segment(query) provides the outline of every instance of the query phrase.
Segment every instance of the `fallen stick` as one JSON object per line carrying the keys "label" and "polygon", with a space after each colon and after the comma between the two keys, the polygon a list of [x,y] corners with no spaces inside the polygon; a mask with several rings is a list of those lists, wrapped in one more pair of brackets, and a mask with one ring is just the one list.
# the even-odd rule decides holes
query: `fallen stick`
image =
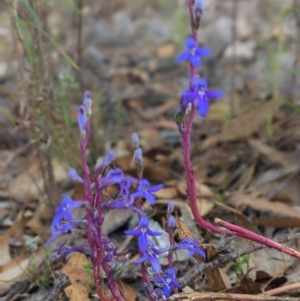
{"label": "fallen stick", "polygon": [[64,274],[57,274],[57,277],[55,278],[54,285],[48,296],[45,300],[46,301],[55,301],[58,297],[59,295],[64,289],[65,288],[71,284],[70,280],[68,276]]}
{"label": "fallen stick", "polygon": [[213,301],[224,300],[229,301],[227,300],[240,301],[299,301],[298,297],[293,298],[293,297],[272,296],[258,295],[239,294],[221,293],[209,293],[198,292],[196,293],[181,293],[172,295],[168,300],[172,301],[173,300],[179,299],[182,301]]}

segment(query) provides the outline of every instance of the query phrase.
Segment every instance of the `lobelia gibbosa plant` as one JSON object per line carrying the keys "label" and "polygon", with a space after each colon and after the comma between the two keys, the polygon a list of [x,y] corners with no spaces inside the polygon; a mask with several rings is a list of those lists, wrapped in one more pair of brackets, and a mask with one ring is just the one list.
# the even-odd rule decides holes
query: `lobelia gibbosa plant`
{"label": "lobelia gibbosa plant", "polygon": [[[104,212],[115,209],[130,210],[136,213],[140,219],[136,230],[126,230],[125,234],[137,237],[140,258],[135,261],[140,264],[145,287],[150,300],[165,300],[173,291],[177,292],[180,286],[176,280],[176,271],[173,266],[173,252],[179,249],[188,250],[191,257],[195,252],[205,258],[205,252],[197,246],[197,240],[186,239],[179,243],[175,244],[172,232],[176,223],[172,212],[175,206],[170,202],[168,207],[166,228],[170,238],[170,246],[160,249],[156,247],[153,237],[159,236],[164,233],[151,230],[148,216],[141,210],[142,200],[146,199],[150,204],[155,205],[155,197],[153,193],[161,189],[164,185],[151,186],[149,182],[143,178],[143,162],[142,151],[137,134],[132,134],[132,141],[134,148],[134,159],[137,171],[137,179],[125,175],[120,168],[108,168],[115,158],[113,152],[109,152],[101,163],[95,167],[92,177],[93,181],[90,181],[90,171],[86,159],[86,149],[89,137],[92,100],[89,92],[85,92],[82,105],[78,108],[78,123],[80,135],[79,148],[80,148],[83,177],[79,175],[75,169],[71,168],[68,173],[70,180],[84,184],[84,200],[73,200],[68,196],[63,197],[61,205],[57,207],[55,216],[51,225],[51,231],[52,235],[47,244],[52,242],[63,233],[67,233],[73,229],[85,229],[87,234],[87,243],[83,245],[67,246],[57,246],[54,257],[68,254],[76,251],[83,253],[89,257],[92,264],[95,287],[100,298],[105,301],[111,300],[124,301],[116,281],[116,276],[122,267],[123,263],[127,261],[129,255],[126,251],[118,253],[108,237],[102,234],[102,227],[104,219]],[[103,192],[111,185],[118,185],[118,190],[117,194],[104,201]],[[72,213],[77,208],[85,208],[86,214],[84,218],[76,220]],[[168,269],[164,270],[159,259],[160,254],[168,252]],[[111,296],[105,294],[103,285],[104,279]]]}
{"label": "lobelia gibbosa plant", "polygon": [[[51,225],[52,236],[47,243],[53,242],[60,234],[68,233],[74,229],[82,229],[86,231],[87,237],[87,243],[82,245],[68,246],[57,245],[55,256],[65,255],[74,252],[81,252],[89,257],[92,265],[95,287],[100,299],[104,301],[124,301],[117,284],[116,278],[123,264],[127,261],[129,254],[125,251],[118,253],[116,247],[107,236],[101,234],[105,211],[117,209],[130,210],[136,213],[140,219],[136,230],[126,230],[125,235],[137,236],[137,244],[140,256],[136,261],[141,267],[144,284],[149,300],[154,301],[164,300],[181,287],[176,278],[176,271],[173,265],[173,252],[179,249],[188,250],[191,257],[196,253],[205,258],[205,252],[197,246],[197,238],[193,241],[187,237],[180,243],[175,243],[172,231],[176,225],[175,219],[172,214],[174,207],[171,201],[168,206],[166,228],[171,246],[161,249],[156,246],[153,238],[161,235],[163,233],[151,230],[149,219],[142,209],[142,202],[145,198],[150,204],[155,205],[155,197],[153,193],[162,188],[161,184],[153,186],[143,177],[143,160],[142,151],[137,134],[132,134],[132,141],[134,148],[134,160],[136,165],[137,179],[125,175],[120,168],[108,169],[115,158],[113,152],[109,152],[101,163],[94,168],[91,181],[91,176],[86,157],[86,150],[90,133],[90,123],[89,118],[92,112],[92,100],[89,92],[85,92],[82,105],[78,108],[78,123],[80,135],[79,145],[81,158],[83,177],[79,175],[74,168],[69,170],[69,179],[84,184],[84,200],[73,200],[68,196],[64,197],[56,210],[56,214]],[[178,62],[188,61],[190,68],[190,83],[188,89],[182,93],[181,98],[180,112],[176,115],[176,121],[182,140],[187,196],[193,214],[196,221],[200,226],[213,232],[229,236],[236,235],[255,241],[293,256],[300,258],[300,253],[278,243],[238,226],[216,219],[216,223],[223,227],[222,229],[204,220],[198,208],[196,200],[196,189],[193,169],[190,159],[190,137],[194,118],[197,112],[204,118],[209,112],[209,99],[222,97],[223,93],[219,91],[211,91],[207,89],[207,83],[205,79],[198,76],[196,71],[201,65],[201,56],[210,55],[210,49],[198,47],[197,33],[203,13],[203,0],[190,0],[188,4],[192,35],[184,43],[186,49],[177,58]],[[104,192],[110,185],[118,185],[118,192],[113,196],[104,200]],[[163,253],[167,253],[168,259],[168,267],[164,270],[158,257]],[[83,208],[87,214],[82,218],[76,219],[72,213],[77,208]],[[103,285],[104,281],[111,294],[105,293]]]}

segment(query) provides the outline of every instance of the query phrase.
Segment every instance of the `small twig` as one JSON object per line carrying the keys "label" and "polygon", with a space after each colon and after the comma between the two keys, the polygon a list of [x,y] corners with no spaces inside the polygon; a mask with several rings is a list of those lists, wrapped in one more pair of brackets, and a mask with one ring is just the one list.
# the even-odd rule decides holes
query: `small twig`
{"label": "small twig", "polygon": [[247,301],[299,301],[299,298],[285,297],[280,296],[276,297],[267,296],[263,295],[255,295],[241,294],[219,293],[211,293],[213,292],[205,293],[200,292],[198,293],[194,293],[184,294],[186,293],[175,294],[168,299],[171,300],[171,301],[177,299],[175,298],[179,298],[183,301],[199,301],[204,300],[202,301],[226,300]]}
{"label": "small twig", "polygon": [[300,282],[296,282],[298,283],[291,284],[266,291],[260,295],[264,295],[271,296],[275,295],[288,291],[298,289],[300,288]]}
{"label": "small twig", "polygon": [[[229,262],[230,262],[244,255],[249,254],[255,251],[263,248],[267,246],[259,244],[258,244],[254,244],[252,245],[247,247],[225,255],[220,255],[216,258],[206,263],[203,262],[194,267],[193,269],[188,272],[182,277],[179,280],[179,284],[180,282],[181,286],[185,286],[200,275],[218,266],[223,266]],[[300,238],[300,233],[296,233],[294,234],[285,236],[284,238],[278,239],[278,242],[282,242],[281,243],[289,241],[295,239]]]}
{"label": "small twig", "polygon": [[45,301],[55,301],[58,297],[61,292],[67,287],[71,284],[70,280],[68,276],[64,274],[58,274],[54,282],[54,286],[48,296]]}

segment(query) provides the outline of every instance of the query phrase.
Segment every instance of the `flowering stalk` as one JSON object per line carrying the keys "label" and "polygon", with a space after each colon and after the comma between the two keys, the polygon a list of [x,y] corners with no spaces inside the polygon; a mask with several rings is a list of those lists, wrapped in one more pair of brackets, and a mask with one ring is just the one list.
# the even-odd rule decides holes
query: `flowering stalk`
{"label": "flowering stalk", "polygon": [[189,61],[190,69],[190,83],[189,90],[182,93],[181,109],[180,113],[176,116],[177,125],[182,138],[183,154],[187,189],[186,187],[187,196],[194,218],[199,225],[213,232],[229,236],[236,235],[265,245],[295,257],[300,258],[300,253],[276,242],[239,226],[233,225],[216,218],[216,223],[230,230],[222,230],[214,225],[204,220],[198,208],[196,196],[196,190],[193,167],[190,158],[190,137],[194,118],[198,109],[199,114],[204,117],[208,114],[209,106],[208,102],[209,98],[217,98],[222,96],[221,91],[208,91],[205,79],[200,79],[196,74],[196,69],[200,67],[200,56],[210,53],[204,48],[198,48],[197,35],[197,30],[200,24],[201,16],[203,13],[203,0],[190,0],[188,4],[190,19],[192,37],[187,39],[184,44],[187,50],[178,56],[178,62]]}

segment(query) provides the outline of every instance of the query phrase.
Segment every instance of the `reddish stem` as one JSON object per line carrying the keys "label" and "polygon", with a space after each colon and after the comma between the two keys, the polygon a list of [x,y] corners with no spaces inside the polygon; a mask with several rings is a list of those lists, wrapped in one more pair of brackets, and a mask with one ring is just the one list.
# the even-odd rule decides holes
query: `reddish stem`
{"label": "reddish stem", "polygon": [[229,223],[220,219],[216,218],[215,222],[224,227],[230,230],[233,235],[235,235],[260,243],[269,247],[275,249],[292,256],[298,258],[300,258],[300,253],[290,248],[270,239],[262,236],[246,229]]}

